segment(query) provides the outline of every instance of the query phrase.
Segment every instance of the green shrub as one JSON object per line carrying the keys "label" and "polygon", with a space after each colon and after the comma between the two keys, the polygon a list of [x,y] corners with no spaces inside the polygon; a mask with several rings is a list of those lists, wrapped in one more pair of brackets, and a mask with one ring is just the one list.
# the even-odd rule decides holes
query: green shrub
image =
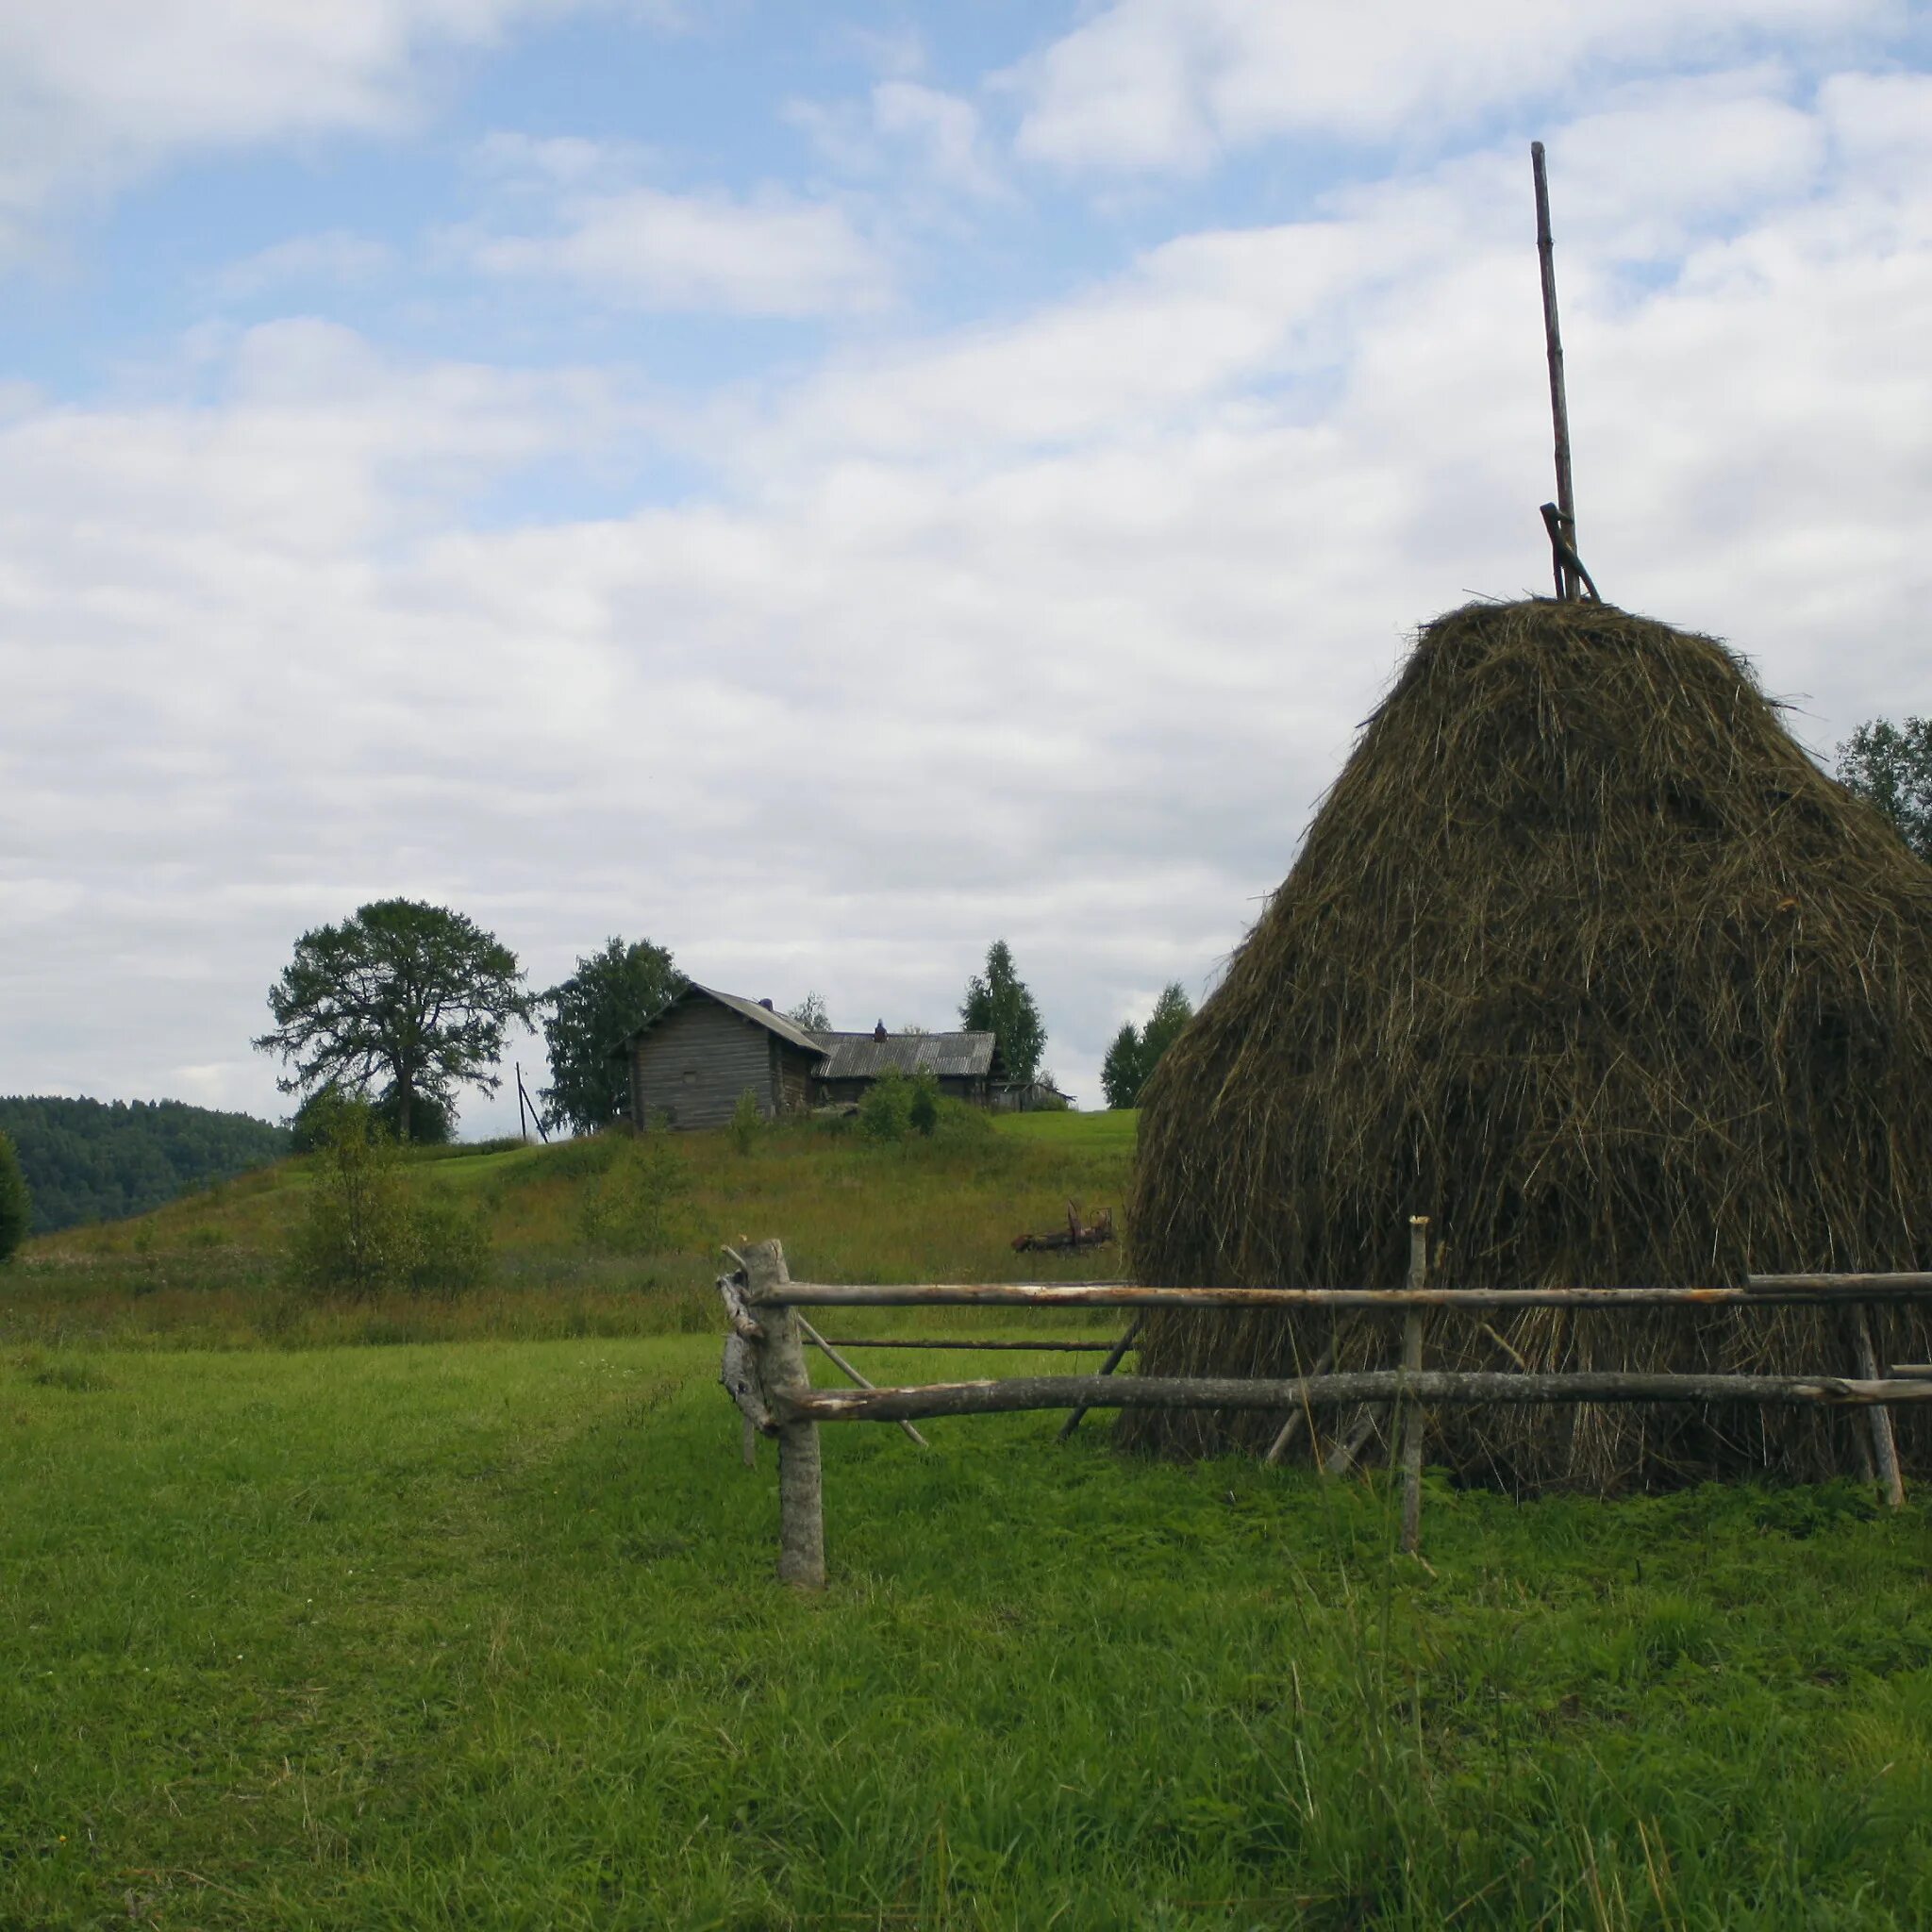
{"label": "green shrub", "polygon": [[987,1108],[956,1098],[941,1095],[939,1100],[935,1137],[941,1144],[974,1144],[995,1140],[994,1117]]}
{"label": "green shrub", "polygon": [[922,1136],[929,1138],[935,1133],[940,1120],[941,1096],[937,1076],[930,1067],[921,1067],[913,1078],[908,1104],[908,1124]]}
{"label": "green shrub", "polygon": [[307,1212],[291,1238],[288,1272],[291,1284],[311,1293],[369,1297],[391,1288],[445,1294],[479,1285],[489,1273],[491,1251],[488,1228],[480,1214],[439,1187],[407,1184],[403,1150],[378,1110],[361,1100],[337,1095],[316,1126],[321,1139]]}
{"label": "green shrub", "polygon": [[683,1232],[683,1208],[692,1188],[689,1168],[669,1133],[658,1128],[618,1142],[619,1152],[596,1185],[586,1192],[581,1217],[582,1234],[591,1245],[607,1250],[632,1253],[658,1252],[677,1245]]}
{"label": "green shrub", "polygon": [[292,1284],[311,1292],[368,1296],[408,1280],[417,1262],[417,1233],[401,1178],[398,1145],[366,1101],[337,1094],[315,1116],[314,1128],[320,1139],[314,1182],[304,1217],[292,1233],[287,1269]]}
{"label": "green shrub", "polygon": [[31,1203],[29,1193],[14,1145],[9,1136],[0,1130],[0,1263],[8,1261],[25,1239],[31,1225]]}
{"label": "green shrub", "polygon": [[861,1132],[869,1139],[881,1141],[902,1141],[909,1129],[912,1096],[911,1084],[895,1069],[890,1069],[871,1085],[860,1103],[858,1118]]}
{"label": "green shrub", "polygon": [[749,1156],[764,1124],[764,1117],[754,1088],[746,1087],[740,1095],[727,1130],[731,1145],[740,1156]]}

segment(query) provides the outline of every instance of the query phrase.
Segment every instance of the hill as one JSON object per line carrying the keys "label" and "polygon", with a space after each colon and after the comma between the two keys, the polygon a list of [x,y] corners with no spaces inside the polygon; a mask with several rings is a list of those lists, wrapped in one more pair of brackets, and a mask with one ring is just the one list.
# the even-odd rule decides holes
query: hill
{"label": "hill", "polygon": [[409,1185],[437,1194],[482,1222],[491,1255],[486,1284],[458,1297],[393,1294],[361,1302],[313,1302],[282,1285],[282,1258],[312,1186],[313,1161],[302,1157],[202,1189],[142,1217],[67,1229],[31,1240],[0,1283],[0,1340],[149,1337],[194,1346],[305,1345],[341,1341],[645,1334],[715,1327],[720,1243],[773,1234],[784,1241],[794,1267],[824,1280],[1072,1278],[1121,1272],[1125,1262],[1111,1249],[1072,1256],[1013,1253],[1015,1235],[1061,1224],[1070,1198],[1090,1211],[1124,1204],[1137,1116],[1129,1114],[992,1117],[951,1107],[938,1137],[875,1144],[841,1123],[805,1122],[768,1127],[741,1154],[724,1132],[685,1134],[659,1141],[661,1211],[612,1232],[609,1205],[638,1184],[626,1162],[637,1142],[601,1136],[543,1147],[499,1143],[409,1152]]}
{"label": "hill", "polygon": [[0,1096],[0,1129],[13,1138],[32,1197],[36,1233],[140,1214],[173,1200],[190,1189],[238,1175],[284,1157],[291,1147],[289,1132],[248,1115],[209,1109],[176,1101],[105,1102],[48,1096]]}

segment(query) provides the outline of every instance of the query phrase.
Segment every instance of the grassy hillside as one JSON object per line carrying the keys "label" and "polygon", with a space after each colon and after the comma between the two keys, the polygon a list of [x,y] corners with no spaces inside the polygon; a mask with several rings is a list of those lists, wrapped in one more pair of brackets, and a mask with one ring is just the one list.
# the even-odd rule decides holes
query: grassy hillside
{"label": "grassy hillside", "polygon": [[[1119,1928],[1892,1927],[1932,1923],[1932,1535],[1924,1510],[1882,1516],[1859,1490],[1709,1490],[1612,1506],[1437,1491],[1427,1507],[1428,1566],[1396,1558],[1382,1491],[1236,1461],[1178,1468],[1113,1456],[1094,1425],[1060,1452],[1051,1416],[935,1422],[924,1455],[890,1428],[824,1430],[830,1590],[803,1601],[770,1581],[776,1523],[773,1451],[746,1473],[708,1336],[277,1354],[8,1350],[0,1366],[0,1925],[182,1928],[1001,1927]],[[1013,1373],[1030,1359],[910,1357],[895,1374]]]}
{"label": "grassy hillside", "polygon": [[663,1239],[647,1248],[616,1252],[591,1240],[586,1216],[620,1142],[604,1141],[485,1152],[421,1150],[409,1158],[411,1184],[459,1199],[487,1222],[493,1257],[490,1284],[456,1299],[389,1296],[364,1304],[315,1303],[280,1286],[281,1257],[310,1185],[311,1162],[297,1159],[197,1192],[142,1218],[36,1239],[0,1279],[0,1340],[106,1340],[226,1346],[503,1337],[649,1334],[713,1325],[720,1242],[778,1235],[795,1273],[824,1279],[1058,1278],[1123,1272],[1117,1250],[1071,1257],[1013,1253],[1014,1235],[1061,1223],[1069,1197],[1090,1210],[1122,1203],[1131,1156],[1135,1115],[1041,1115],[993,1120],[959,1109],[938,1139],[880,1144],[816,1122],[768,1128],[744,1155],[722,1132],[671,1137],[679,1188]]}

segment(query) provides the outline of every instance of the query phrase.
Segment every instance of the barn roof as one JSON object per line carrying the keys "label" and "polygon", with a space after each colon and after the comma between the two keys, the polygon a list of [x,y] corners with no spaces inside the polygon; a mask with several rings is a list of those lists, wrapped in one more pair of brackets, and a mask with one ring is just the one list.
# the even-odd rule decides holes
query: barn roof
{"label": "barn roof", "polygon": [[829,1057],[818,1070],[819,1077],[830,1079],[874,1078],[892,1069],[908,1075],[925,1066],[941,1077],[985,1077],[991,1072],[995,1041],[992,1032],[963,1031],[940,1033],[896,1033],[880,1040],[873,1033],[822,1032],[812,1036]]}
{"label": "barn roof", "polygon": [[670,1013],[695,997],[707,999],[757,1024],[800,1050],[819,1056],[825,1051],[822,1039],[790,1018],[758,1002],[689,981],[681,994],[628,1037],[633,1041],[653,1029]]}
{"label": "barn roof", "polygon": [[874,1032],[812,1031],[758,1002],[689,981],[681,994],[629,1036],[631,1042],[650,1032],[671,1013],[694,999],[706,999],[767,1030],[791,1045],[821,1059],[814,1072],[819,1077],[843,1079],[874,1078],[892,1069],[909,1076],[924,1066],[941,1077],[981,1078],[993,1073],[996,1037],[990,1031],[891,1034],[881,1041]]}

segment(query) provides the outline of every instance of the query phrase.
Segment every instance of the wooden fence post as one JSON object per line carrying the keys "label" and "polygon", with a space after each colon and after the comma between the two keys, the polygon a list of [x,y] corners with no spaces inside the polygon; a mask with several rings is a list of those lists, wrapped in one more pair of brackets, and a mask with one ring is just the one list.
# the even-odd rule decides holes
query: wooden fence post
{"label": "wooden fence post", "polygon": [[[824,1574],[821,1452],[817,1424],[808,1420],[785,1420],[781,1414],[777,1431],[779,1451],[780,1545],[777,1573],[780,1581],[804,1589],[823,1589]],[[749,1301],[764,1332],[761,1367],[767,1391],[775,1398],[809,1391],[809,1376],[801,1326],[794,1308],[779,1306],[758,1307],[758,1296],[790,1281],[780,1242],[774,1240],[749,1245],[744,1252]]]}
{"label": "wooden fence post", "polygon": [[[1882,1405],[1874,1405],[1870,1411],[1869,1421],[1877,1475],[1889,1505],[1895,1509],[1904,1507],[1905,1491],[1897,1454],[1895,1437],[1890,1410]],[[1857,1373],[1861,1378],[1874,1381],[1881,1379],[1866,1306],[1858,1303],[1849,1310],[1856,1350]]]}
{"label": "wooden fence post", "polygon": [[[1403,1431],[1401,1443],[1402,1500],[1401,1548],[1405,1554],[1418,1554],[1419,1546],[1424,1416],[1421,1405],[1412,1394],[1403,1401]],[[1418,1291],[1426,1286],[1428,1218],[1424,1216],[1410,1217],[1410,1250],[1407,1286]],[[1419,1374],[1423,1365],[1423,1313],[1413,1307],[1405,1312],[1402,1366],[1405,1375]]]}

